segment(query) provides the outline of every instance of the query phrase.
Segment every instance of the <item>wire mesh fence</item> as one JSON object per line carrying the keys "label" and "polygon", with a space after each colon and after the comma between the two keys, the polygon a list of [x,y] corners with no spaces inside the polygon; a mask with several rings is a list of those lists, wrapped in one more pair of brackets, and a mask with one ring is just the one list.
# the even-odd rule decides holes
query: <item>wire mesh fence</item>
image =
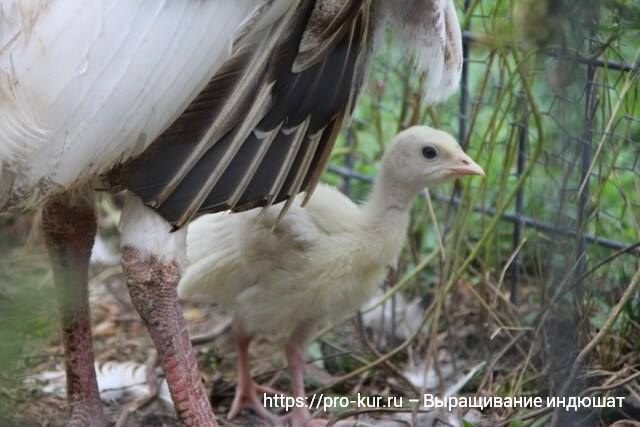
{"label": "wire mesh fence", "polygon": [[[486,327],[507,340],[484,354],[494,363],[503,363],[504,352],[524,337],[529,344],[526,361],[509,362],[502,382],[485,376],[481,385],[494,390],[531,369],[546,380],[536,380],[538,393],[578,395],[598,380],[583,379],[596,367],[616,370],[624,366],[623,358],[605,357],[588,344],[605,344],[613,353],[629,347],[623,341],[639,338],[640,301],[636,290],[640,251],[640,121],[638,117],[638,32],[619,23],[625,18],[611,11],[611,3],[562,1],[555,6],[533,7],[531,2],[463,2],[465,59],[459,96],[441,106],[430,108],[420,105],[421,81],[390,46],[377,60],[364,101],[360,103],[351,127],[344,134],[330,170],[337,184],[356,199],[362,198],[384,143],[394,132],[409,125],[423,123],[449,130],[487,170],[487,180],[462,183],[428,195],[428,200],[415,208],[410,248],[399,269],[434,298],[424,321],[435,331],[451,326],[443,317],[447,304],[445,295],[462,281],[474,288],[472,292],[485,311]],[[556,426],[585,420],[589,414],[569,415],[558,412],[552,416]],[[434,214],[430,216],[430,202],[434,201]],[[439,252],[438,260],[426,254]]]}

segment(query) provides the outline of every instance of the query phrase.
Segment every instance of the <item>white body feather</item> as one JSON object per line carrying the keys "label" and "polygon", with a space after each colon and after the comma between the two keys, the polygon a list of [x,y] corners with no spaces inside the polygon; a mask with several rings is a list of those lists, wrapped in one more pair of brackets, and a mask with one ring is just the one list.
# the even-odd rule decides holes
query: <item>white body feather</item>
{"label": "white body feather", "polygon": [[310,327],[351,314],[367,300],[384,278],[388,266],[395,262],[402,247],[408,216],[403,214],[395,218],[392,226],[381,230],[371,223],[364,209],[357,206],[337,190],[321,184],[305,207],[300,207],[301,195],[293,204],[285,217],[273,228],[281,206],[276,205],[263,212],[254,210],[237,214],[218,214],[201,216],[188,227],[187,252],[190,263],[179,286],[179,296],[190,299],[215,301],[234,308],[245,330],[251,334],[266,334],[277,337],[287,337],[295,327],[303,325]]}
{"label": "white body feather", "polygon": [[383,346],[385,346],[390,340],[397,339],[404,341],[412,335],[421,327],[424,313],[419,300],[407,301],[402,294],[395,294],[393,301],[389,300],[379,304],[384,295],[383,289],[378,289],[376,293],[362,308],[362,318],[363,326],[372,331],[373,341]]}
{"label": "white body feather", "polygon": [[186,106],[211,77],[229,54],[234,31],[262,0],[207,1],[197,0],[93,0],[0,0],[0,185],[0,209],[3,196],[18,199],[36,191],[42,194],[58,186],[67,187],[105,171],[117,161],[141,152]]}
{"label": "white body feather", "polygon": [[[146,366],[132,361],[122,362],[108,361],[103,364],[95,363],[96,379],[102,401],[109,404],[124,398],[131,400],[148,396],[151,391],[147,379]],[[25,383],[32,391],[55,395],[64,398],[66,391],[66,379],[64,370],[57,371],[45,371],[26,378]],[[173,402],[168,389],[166,379],[161,379],[157,395],[159,399],[170,404]]]}
{"label": "white body feather", "polygon": [[171,233],[171,225],[150,208],[144,205],[140,199],[131,193],[126,193],[125,201],[121,216],[120,227],[121,236],[120,241],[121,248],[131,247],[136,249],[145,257],[155,256],[163,262],[177,262],[180,267],[184,265],[186,234],[186,228],[179,229]]}

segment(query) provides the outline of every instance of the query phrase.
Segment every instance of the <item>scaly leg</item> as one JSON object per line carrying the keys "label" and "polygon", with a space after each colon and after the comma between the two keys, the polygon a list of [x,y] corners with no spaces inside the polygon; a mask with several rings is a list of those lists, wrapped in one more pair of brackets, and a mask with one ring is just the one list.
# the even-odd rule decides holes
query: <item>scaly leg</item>
{"label": "scaly leg", "polygon": [[67,427],[103,427],[107,425],[104,415],[97,385],[94,365],[88,296],[88,270],[90,257],[96,231],[96,221],[93,202],[88,196],[74,196],[65,193],[50,199],[44,207],[42,225],[45,239],[52,265],[54,281],[59,302],[62,325],[62,340],[65,353],[65,366],[67,382],[67,398],[70,408],[70,418]]}
{"label": "scaly leg", "polygon": [[180,276],[180,268],[185,249],[185,229],[171,233],[170,225],[150,209],[145,207],[136,197],[128,194],[122,216],[123,268],[127,276],[127,282],[132,302],[144,321],[159,354],[176,411],[183,424],[187,426],[214,427],[216,423],[202,382],[182,311],[179,305],[176,290]]}

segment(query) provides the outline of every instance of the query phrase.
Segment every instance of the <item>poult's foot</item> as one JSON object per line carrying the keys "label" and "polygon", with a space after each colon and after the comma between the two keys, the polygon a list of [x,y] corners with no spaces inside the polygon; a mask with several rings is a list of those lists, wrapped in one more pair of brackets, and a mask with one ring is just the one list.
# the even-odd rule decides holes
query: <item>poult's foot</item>
{"label": "poult's foot", "polygon": [[250,409],[257,415],[262,418],[275,424],[279,424],[279,417],[267,410],[264,406],[258,393],[279,394],[274,390],[269,387],[260,385],[252,382],[250,387],[242,387],[240,382],[236,389],[235,396],[227,417],[230,420],[236,417],[242,409]]}
{"label": "poult's foot", "polygon": [[264,394],[268,394],[282,396],[288,396],[288,394],[272,387],[271,386],[254,383],[254,386],[257,393]]}

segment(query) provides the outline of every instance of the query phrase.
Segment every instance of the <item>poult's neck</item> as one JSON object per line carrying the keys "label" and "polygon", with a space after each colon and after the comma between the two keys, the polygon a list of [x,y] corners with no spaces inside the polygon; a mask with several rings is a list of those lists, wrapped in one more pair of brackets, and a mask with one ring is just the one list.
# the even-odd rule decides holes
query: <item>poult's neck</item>
{"label": "poult's neck", "polygon": [[378,175],[377,175],[371,192],[366,202],[363,207],[365,218],[366,226],[375,232],[384,234],[391,233],[400,233],[403,237],[408,225],[410,207],[417,191],[392,179],[383,166]]}

